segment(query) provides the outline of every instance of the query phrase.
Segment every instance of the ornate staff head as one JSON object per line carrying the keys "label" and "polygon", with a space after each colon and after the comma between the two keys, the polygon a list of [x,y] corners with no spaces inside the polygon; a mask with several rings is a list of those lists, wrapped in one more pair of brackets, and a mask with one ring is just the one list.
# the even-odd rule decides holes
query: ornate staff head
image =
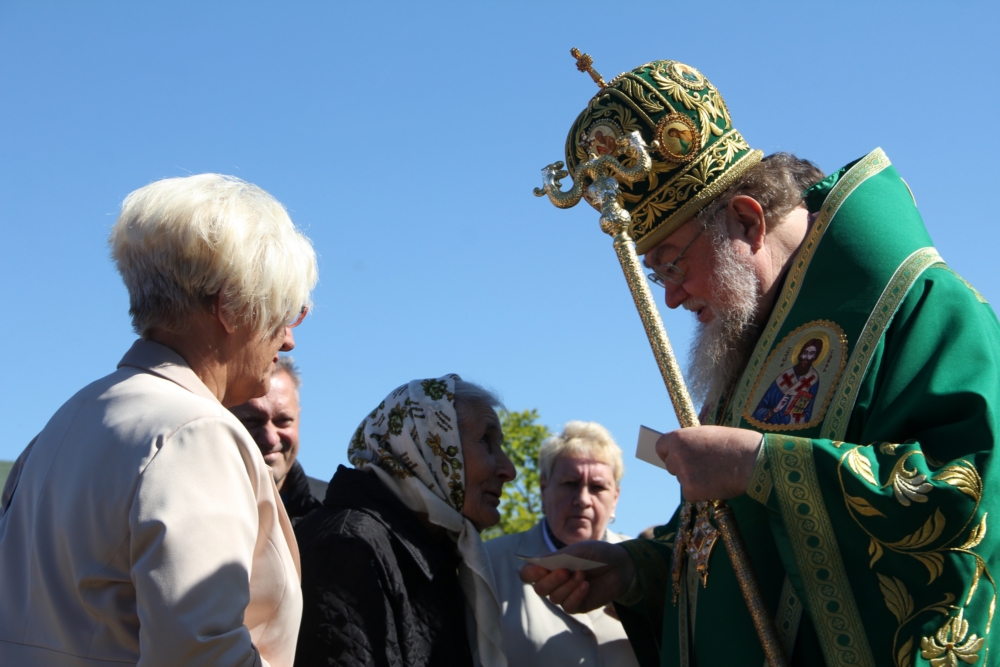
{"label": "ornate staff head", "polygon": [[[588,73],[601,88],[572,125],[566,142],[565,159],[543,169],[543,187],[534,191],[539,197],[547,194],[554,205],[565,208],[575,205],[581,197],[602,211],[602,228],[612,224],[626,224],[639,254],[648,252],[749,171],[764,156],[760,150],[752,150],[732,124],[728,109],[716,88],[695,68],[673,60],[655,61],[621,74],[607,83],[593,68],[593,59],[575,48],[571,52],[580,71]],[[560,180],[572,174],[573,188],[562,193]]]}

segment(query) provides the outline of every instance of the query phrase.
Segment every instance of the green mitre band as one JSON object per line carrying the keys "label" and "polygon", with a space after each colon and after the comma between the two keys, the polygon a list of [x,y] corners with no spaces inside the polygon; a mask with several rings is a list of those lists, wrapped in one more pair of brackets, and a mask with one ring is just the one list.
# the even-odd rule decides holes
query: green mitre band
{"label": "green mitre band", "polygon": [[566,163],[571,173],[589,157],[615,152],[617,138],[638,130],[651,149],[652,169],[647,178],[632,184],[621,183],[621,204],[632,215],[631,231],[639,255],[648,252],[743,176],[763,158],[763,152],[752,149],[734,128],[726,105],[715,87],[696,69],[675,61],[655,61],[617,76],[594,97],[572,125],[566,144]]}

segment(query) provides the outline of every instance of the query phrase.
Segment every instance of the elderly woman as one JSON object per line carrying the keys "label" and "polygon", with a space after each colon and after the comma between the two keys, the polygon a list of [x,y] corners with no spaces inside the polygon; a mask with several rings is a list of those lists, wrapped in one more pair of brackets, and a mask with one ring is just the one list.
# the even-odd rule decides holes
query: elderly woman
{"label": "elderly woman", "polygon": [[515,477],[515,470],[502,448],[503,434],[494,407],[499,403],[491,393],[452,374],[437,379],[415,380],[391,392],[360,425],[349,444],[348,456],[355,469],[340,467],[330,483],[324,505],[296,527],[302,553],[304,605],[296,665],[437,666],[506,666],[502,647],[499,606],[488,559],[478,532],[499,522],[498,508],[503,485]]}
{"label": "elderly woman", "polygon": [[233,177],[207,174],[157,181],[130,194],[111,233],[111,253],[128,290],[133,326],[140,336],[113,373],[86,386],[61,407],[19,457],[2,493],[0,516],[0,664],[23,667],[260,665],[291,666],[301,611],[297,548],[270,472],[248,432],[226,408],[266,394],[278,351],[293,348],[292,328],[303,318],[316,277],[314,251],[277,201],[261,189]]}
{"label": "elderly woman", "polygon": [[550,437],[542,445],[539,458],[539,474],[544,518],[529,531],[497,538],[486,544],[494,572],[503,613],[502,622],[503,638],[508,660],[512,665],[549,667],[566,664],[608,667],[634,667],[638,663],[621,624],[614,615],[613,609],[600,609],[588,613],[570,614],[534,592],[530,585],[521,582],[519,572],[524,563],[518,556],[543,556],[567,545],[587,540],[602,540],[616,544],[626,538],[607,529],[608,522],[613,522],[624,470],[621,451],[605,428],[594,422],[570,421],[560,435]]}

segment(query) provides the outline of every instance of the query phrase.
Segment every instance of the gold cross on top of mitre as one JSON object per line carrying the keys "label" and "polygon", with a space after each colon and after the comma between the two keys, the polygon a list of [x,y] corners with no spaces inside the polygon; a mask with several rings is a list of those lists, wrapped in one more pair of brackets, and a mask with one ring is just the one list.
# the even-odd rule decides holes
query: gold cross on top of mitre
{"label": "gold cross on top of mitre", "polygon": [[593,58],[588,54],[582,54],[578,48],[574,47],[571,50],[571,54],[576,60],[576,66],[579,71],[588,73],[597,85],[602,89],[608,85],[599,73],[592,68]]}

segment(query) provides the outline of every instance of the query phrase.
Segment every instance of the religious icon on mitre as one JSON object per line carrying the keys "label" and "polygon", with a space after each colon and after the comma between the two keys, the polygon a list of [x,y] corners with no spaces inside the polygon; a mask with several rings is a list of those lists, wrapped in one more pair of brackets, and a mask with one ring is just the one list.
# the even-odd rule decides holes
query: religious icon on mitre
{"label": "religious icon on mitre", "polygon": [[788,334],[772,352],[757,381],[743,416],[753,426],[771,431],[799,430],[813,427],[821,422],[846,362],[846,340],[840,326],[828,321],[813,321]]}
{"label": "religious icon on mitre", "polygon": [[621,128],[614,122],[603,118],[591,125],[583,134],[580,139],[580,144],[588,154],[598,157],[602,155],[614,155],[617,150],[617,139],[623,135]]}
{"label": "religious icon on mitre", "polygon": [[701,138],[699,130],[688,116],[682,113],[673,112],[669,114],[658,122],[655,132],[657,151],[668,161],[676,163],[686,163],[693,159],[701,148]]}
{"label": "religious icon on mitre", "polygon": [[688,65],[678,62],[674,62],[668,70],[669,76],[679,83],[690,89],[697,90],[703,89],[707,85],[707,81],[703,75],[696,69]]}

